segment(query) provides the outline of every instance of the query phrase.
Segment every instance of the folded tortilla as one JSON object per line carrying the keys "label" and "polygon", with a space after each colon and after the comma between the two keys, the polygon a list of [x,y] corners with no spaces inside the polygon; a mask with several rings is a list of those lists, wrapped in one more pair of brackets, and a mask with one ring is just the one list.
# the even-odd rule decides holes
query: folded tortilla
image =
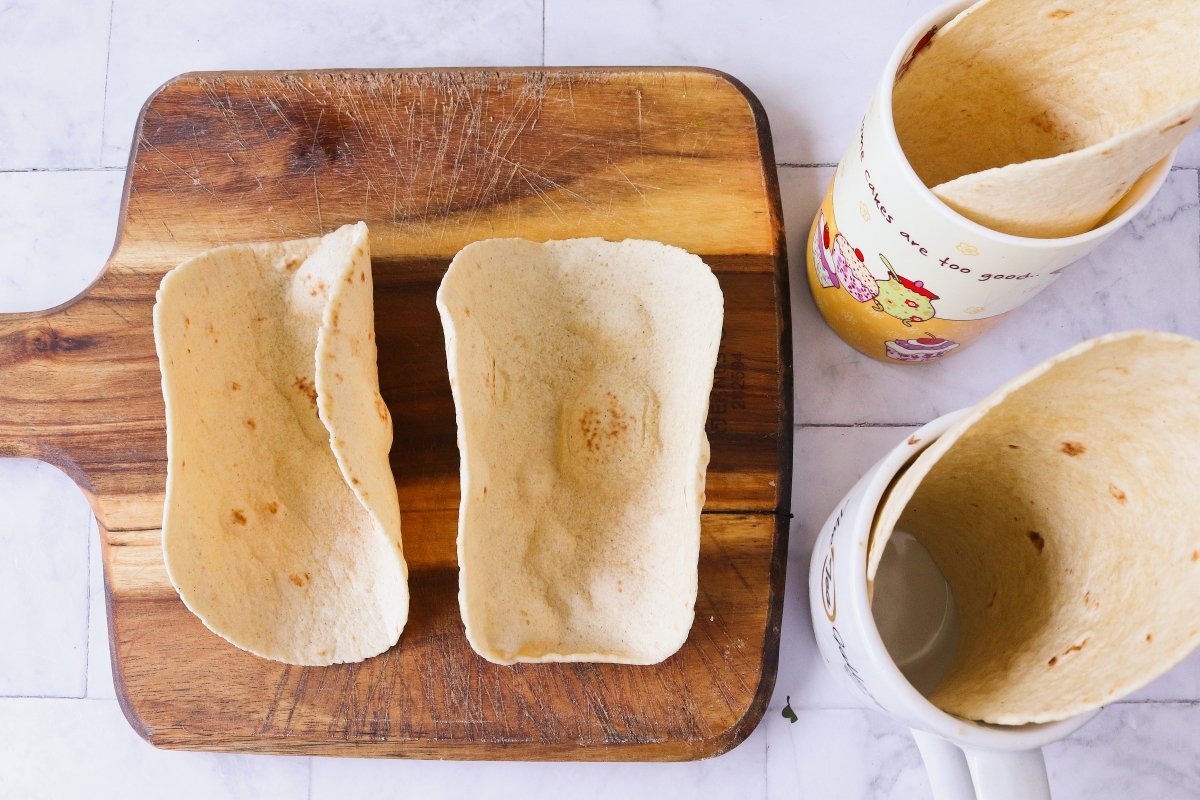
{"label": "folded tortilla", "polygon": [[989,723],[1020,724],[1059,720],[1100,707],[1133,692],[1184,659],[1200,642],[1200,404],[1200,342],[1173,334],[1138,332],[1105,336],[1084,343],[1024,374],[983,401],[919,455],[894,484],[879,513],[871,543],[868,576],[872,580],[894,528],[912,534],[930,553],[953,589],[963,634],[959,653],[930,699],[948,713]]}
{"label": "folded tortilla", "polygon": [[392,437],[391,418],[379,392],[373,324],[373,288],[366,226],[359,222],[318,239],[220,247],[182,263],[163,278],[154,310],[154,328],[166,408],[168,469],[162,540],[167,571],[183,602],[216,634],[256,655],[293,664],[316,665],[358,661],[385,651],[398,640],[408,615],[407,571],[402,551],[397,493],[387,457]]}
{"label": "folded tortilla", "polygon": [[893,117],[900,144],[918,176],[938,197],[965,216],[998,231],[1024,236],[1048,238],[1079,234],[1099,224],[1144,173],[1169,155],[1200,123],[1200,59],[1195,58],[1195,43],[1200,40],[1200,4],[1189,0],[1087,2],[1083,0],[981,0],[948,23],[906,67],[893,89]]}
{"label": "folded tortilla", "polygon": [[514,238],[471,243],[454,258],[438,293],[459,432],[462,491],[459,520],[460,606],[469,641],[477,653],[495,663],[581,661],[647,664],[664,660],[683,644],[693,621],[705,475],[709,454],[704,427],[723,318],[723,297],[713,272],[695,255],[657,242],[584,239],[535,243]]}

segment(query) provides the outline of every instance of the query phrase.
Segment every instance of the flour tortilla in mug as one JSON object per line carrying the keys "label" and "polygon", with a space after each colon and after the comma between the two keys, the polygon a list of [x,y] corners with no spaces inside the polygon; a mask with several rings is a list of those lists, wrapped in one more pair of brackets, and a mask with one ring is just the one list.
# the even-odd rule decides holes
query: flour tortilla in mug
{"label": "flour tortilla in mug", "polygon": [[535,243],[515,238],[472,243],[455,256],[438,293],[459,432],[462,495],[459,518],[460,607],[471,647],[495,663],[581,661],[647,664],[664,660],[682,645],[693,622],[705,474],[709,453],[704,428],[723,316],[723,298],[715,276],[697,256],[657,242],[584,239]]}
{"label": "flour tortilla in mug", "polygon": [[407,571],[401,548],[399,507],[388,458],[392,435],[390,415],[379,393],[373,325],[373,288],[366,226],[359,222],[320,238],[271,244],[233,245],[206,252],[174,268],[162,281],[153,315],[166,407],[168,471],[162,542],[168,575],[185,603],[215,634],[256,655],[293,664],[316,665],[358,661],[387,650],[399,637],[408,613]]}
{"label": "flour tortilla in mug", "polygon": [[1086,2],[1082,0],[982,0],[948,23],[912,61],[897,80],[893,92],[893,117],[900,144],[918,176],[939,198],[968,218],[994,229],[1016,235],[1051,238],[1079,234],[1099,224],[1143,173],[1165,158],[1200,124],[1200,59],[1195,58],[1195,43],[1200,40],[1200,4],[1190,0]]}
{"label": "flour tortilla in mug", "polygon": [[948,580],[959,609],[963,640],[956,659],[930,699],[950,714],[991,723],[1020,724],[1065,719],[1117,700],[1169,670],[1200,643],[1200,405],[1200,342],[1173,334],[1133,332],[1092,339],[1035,368],[984,400],[915,459],[885,498],[873,534],[868,572],[871,580],[894,527],[912,534],[928,550]]}

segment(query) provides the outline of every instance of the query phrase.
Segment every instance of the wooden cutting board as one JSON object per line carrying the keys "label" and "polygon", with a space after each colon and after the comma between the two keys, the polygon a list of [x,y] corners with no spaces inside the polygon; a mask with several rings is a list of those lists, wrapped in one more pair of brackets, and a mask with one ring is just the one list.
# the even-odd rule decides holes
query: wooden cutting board
{"label": "wooden cutting board", "polygon": [[[155,746],[190,749],[448,758],[616,760],[701,758],[728,750],[747,736],[764,713],[776,675],[789,511],[792,419],[787,271],[777,182],[766,114],[744,87],[718,72],[686,69],[505,70],[204,73],[181,76],[152,96],[141,113],[128,171],[116,246],[104,273],[82,296],[48,312],[0,316],[0,455],[37,457],[64,469],[87,493],[100,522],[112,659],[118,697],[131,724]],[[726,318],[708,424],[712,454],[703,524],[696,622],[682,651],[656,667],[574,664],[496,667],[469,650],[458,612],[455,546],[458,481],[454,414],[433,294],[452,255],[470,241],[495,236],[649,238],[685,247],[713,266],[725,294]],[[219,244],[315,236],[361,218],[370,226],[381,386],[396,426],[392,459],[403,515],[403,536],[411,573],[412,613],[398,647],[363,663],[322,668],[289,667],[244,653],[210,633],[183,606],[166,578],[159,541],[166,468],[164,414],[150,318],[161,275],[184,259]]]}

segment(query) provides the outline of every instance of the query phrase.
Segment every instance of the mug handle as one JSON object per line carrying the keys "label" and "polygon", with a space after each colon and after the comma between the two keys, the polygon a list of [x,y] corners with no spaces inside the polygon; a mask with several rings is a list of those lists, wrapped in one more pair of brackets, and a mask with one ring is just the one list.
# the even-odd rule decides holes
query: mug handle
{"label": "mug handle", "polygon": [[923,760],[931,787],[933,800],[977,800],[971,772],[964,752],[957,746],[939,736],[917,729],[912,729],[912,734]]}
{"label": "mug handle", "polygon": [[970,771],[978,800],[1051,800],[1051,793],[1043,754],[1040,748],[1020,751],[1006,751],[964,747],[963,751]]}
{"label": "mug handle", "polygon": [[1008,751],[958,746],[936,735],[914,729],[912,732],[926,767],[934,800],[1051,800],[1051,794],[1042,750]]}

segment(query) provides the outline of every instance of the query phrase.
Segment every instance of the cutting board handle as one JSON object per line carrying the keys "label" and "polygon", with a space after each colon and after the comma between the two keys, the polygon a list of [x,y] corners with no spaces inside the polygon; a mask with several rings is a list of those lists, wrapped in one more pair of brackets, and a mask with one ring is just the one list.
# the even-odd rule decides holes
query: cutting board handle
{"label": "cutting board handle", "polygon": [[[157,361],[150,332],[152,307],[159,277],[107,269],[80,295],[48,311],[0,314],[0,457],[30,457],[50,463],[65,472],[88,494],[103,523],[108,509],[95,501],[99,495],[121,503],[122,485],[132,486],[135,478],[140,481],[147,449],[158,454],[149,459],[165,461],[165,432]],[[92,467],[104,465],[104,480]]]}

